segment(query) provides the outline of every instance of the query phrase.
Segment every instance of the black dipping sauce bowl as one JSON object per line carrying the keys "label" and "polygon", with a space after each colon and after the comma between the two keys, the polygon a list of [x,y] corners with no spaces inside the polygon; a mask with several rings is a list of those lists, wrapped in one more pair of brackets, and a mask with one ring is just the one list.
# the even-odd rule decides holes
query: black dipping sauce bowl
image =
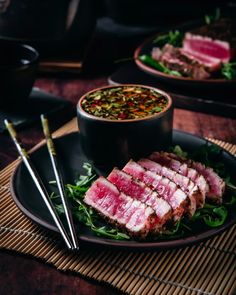
{"label": "black dipping sauce bowl", "polygon": [[[106,175],[113,167],[117,167],[121,168],[131,159],[136,160],[142,157],[148,156],[151,152],[164,149],[171,145],[172,139],[173,109],[173,105],[171,97],[166,93],[156,88],[140,85],[123,84],[118,86],[108,86],[96,89],[87,93],[80,98],[77,107],[77,111],[78,125],[81,137],[81,145],[84,153],[93,166],[102,174]],[[127,86],[151,89],[163,95],[167,98],[167,106],[160,112],[143,118],[123,120],[117,120],[101,118],[90,114],[83,109],[82,102],[89,95],[94,92],[99,90],[102,91],[111,88],[122,88]]]}
{"label": "black dipping sauce bowl", "polygon": [[0,40],[0,107],[5,108],[9,108],[14,109],[18,107],[23,107],[25,102],[27,102],[35,80],[39,56],[38,52],[30,46],[13,42],[13,41],[4,40]]}

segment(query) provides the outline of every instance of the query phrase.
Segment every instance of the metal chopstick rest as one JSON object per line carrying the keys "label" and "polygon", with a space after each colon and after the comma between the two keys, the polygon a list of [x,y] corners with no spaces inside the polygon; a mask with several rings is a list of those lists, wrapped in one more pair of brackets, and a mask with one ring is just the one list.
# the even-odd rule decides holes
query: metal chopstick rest
{"label": "metal chopstick rest", "polygon": [[41,120],[43,129],[47,144],[49,154],[56,180],[56,181],[64,210],[69,230],[74,248],[79,249],[78,239],[77,238],[73,221],[72,215],[67,201],[65,192],[64,188],[64,184],[61,172],[58,165],[56,149],[55,148],[52,137],[50,132],[48,120],[45,115],[41,114]]}
{"label": "metal chopstick rest", "polygon": [[23,161],[33,180],[50,213],[56,225],[68,248],[69,249],[73,249],[73,246],[67,233],[51,201],[47,191],[43,183],[28,154],[22,145],[22,143],[18,139],[16,131],[13,124],[9,121],[5,119],[4,122],[7,129]]}

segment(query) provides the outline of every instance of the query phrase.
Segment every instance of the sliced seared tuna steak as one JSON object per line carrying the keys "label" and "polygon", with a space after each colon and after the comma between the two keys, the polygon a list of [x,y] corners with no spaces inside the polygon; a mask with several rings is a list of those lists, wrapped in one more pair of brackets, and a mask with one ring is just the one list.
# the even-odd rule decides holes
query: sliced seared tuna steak
{"label": "sliced seared tuna steak", "polygon": [[225,189],[225,183],[221,177],[216,173],[215,173],[213,169],[209,167],[207,167],[201,163],[192,161],[190,161],[192,160],[188,161],[188,164],[195,169],[201,174],[204,176],[207,181],[209,185],[209,190],[207,194],[207,198],[217,203],[222,203],[223,200],[222,200]]}
{"label": "sliced seared tuna steak", "polygon": [[200,54],[203,56],[206,56],[218,59],[220,62],[225,63],[229,62],[229,61],[232,57],[232,52],[230,46],[230,45],[227,41],[215,40],[209,37],[204,37],[199,35],[195,35],[190,33],[186,33],[183,42],[183,48],[188,52],[193,54],[194,55],[195,53]]}
{"label": "sliced seared tuna steak", "polygon": [[[142,167],[136,163],[131,161],[125,166],[124,170],[128,173],[133,176],[133,180],[131,176],[125,177],[128,179],[136,186],[142,186],[149,190],[151,193],[153,188],[157,194],[158,193],[159,198],[163,198],[171,207],[173,211],[173,220],[176,221],[180,219],[187,210],[187,196],[181,190],[177,190],[175,185],[174,188],[166,178],[167,181],[162,180],[157,177],[153,177],[152,175],[146,175],[141,176],[143,171],[140,172],[140,167],[142,170]],[[145,186],[144,181],[148,185],[152,187],[152,188]],[[134,178],[142,180],[138,182],[134,180]],[[149,177],[149,184],[147,182]],[[128,186],[128,182],[126,185]]]}
{"label": "sliced seared tuna steak", "polygon": [[187,164],[183,162],[173,158],[170,153],[164,152],[154,152],[149,158],[181,174],[182,175],[187,177],[193,181],[193,183],[197,185],[200,191],[200,192],[196,197],[196,202],[197,208],[201,208],[203,207],[205,203],[205,199],[206,195],[209,190],[209,187],[205,178],[203,175],[199,174],[197,170],[188,166]]}
{"label": "sliced seared tuna steak", "polygon": [[221,61],[217,58],[216,58],[202,54],[203,53],[193,51],[189,51],[185,49],[181,49],[182,54],[189,57],[191,59],[195,60],[203,66],[207,72],[213,72],[219,70],[221,66]]}
{"label": "sliced seared tuna steak", "polygon": [[208,69],[212,69],[219,68],[220,63],[217,59],[217,64],[210,65],[209,60],[207,66],[202,62],[201,62],[191,55],[186,52],[181,48],[176,48],[169,44],[166,44],[162,49],[160,54],[160,48],[153,48],[152,53],[152,58],[157,60],[164,64],[168,68],[179,72],[185,77],[190,77],[196,79],[205,79],[210,77],[210,74],[208,73]]}
{"label": "sliced seared tuna steak", "polygon": [[170,153],[169,156],[182,162],[187,164],[189,168],[190,167],[194,169],[205,178],[208,184],[209,188],[206,195],[207,199],[208,199],[216,203],[222,203],[222,200],[225,189],[225,183],[223,179],[211,168],[207,167],[203,164],[199,162],[196,162],[192,160],[179,157],[177,155]]}
{"label": "sliced seared tuna steak", "polygon": [[[160,197],[164,199],[171,207],[173,211],[173,220],[175,221],[179,220],[182,216],[188,209],[187,203],[188,205],[186,194],[182,190],[178,189],[174,183],[170,182],[170,180],[162,177],[151,172],[145,171],[145,169],[134,161],[131,161],[122,169],[134,177],[140,180],[142,184],[144,183],[156,191]],[[195,212],[196,207],[193,211]]]}
{"label": "sliced seared tuna steak", "polygon": [[116,224],[130,233],[130,235],[137,237],[146,237],[148,233],[154,231],[156,224],[156,217],[154,212],[152,208],[144,204],[137,200],[135,200],[122,193],[120,193],[116,186],[115,186],[103,177],[100,177],[95,181],[86,193],[84,200],[85,203],[96,209],[99,213],[105,217],[107,221],[113,224]]}
{"label": "sliced seared tuna steak", "polygon": [[191,216],[195,212],[196,208],[189,209],[186,202],[187,197],[185,193],[180,189],[172,182],[170,180],[150,171],[146,170],[141,166],[137,163],[132,160],[122,169],[133,177],[138,179],[147,185],[158,193],[159,197],[163,198],[167,203],[169,203],[172,209],[172,217],[174,221],[179,220],[185,212],[189,210],[191,211]]}
{"label": "sliced seared tuna steak", "polygon": [[146,169],[156,173],[172,181],[184,191],[188,198],[190,203],[188,207],[188,211],[189,215],[191,215],[195,213],[197,201],[201,193],[197,186],[187,177],[184,176],[167,167],[149,159],[142,159],[138,161],[138,165],[139,164]]}
{"label": "sliced seared tuna steak", "polygon": [[114,184],[120,191],[133,198],[136,199],[149,206],[152,207],[156,214],[157,218],[156,223],[158,230],[161,230],[168,220],[169,222],[172,215],[172,211],[170,205],[163,199],[159,197],[157,193],[143,183],[136,180],[126,173],[115,168],[108,177],[108,180]]}

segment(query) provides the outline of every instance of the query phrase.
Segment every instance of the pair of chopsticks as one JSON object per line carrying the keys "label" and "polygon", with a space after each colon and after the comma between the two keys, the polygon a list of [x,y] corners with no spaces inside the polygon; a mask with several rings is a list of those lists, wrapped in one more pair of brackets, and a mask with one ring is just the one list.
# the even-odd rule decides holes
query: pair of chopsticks
{"label": "pair of chopsticks", "polygon": [[45,137],[50,158],[59,192],[65,214],[70,236],[69,236],[60,219],[53,204],[47,191],[33,163],[30,158],[29,154],[27,153],[18,137],[15,129],[13,123],[7,120],[8,119],[4,120],[5,125],[15,145],[22,160],[30,174],[38,190],[50,213],[61,235],[65,242],[68,249],[79,249],[78,239],[77,238],[71,212],[69,208],[65,194],[64,185],[62,175],[58,164],[56,151],[50,131],[49,127],[48,120],[45,115],[41,115],[41,121]]}

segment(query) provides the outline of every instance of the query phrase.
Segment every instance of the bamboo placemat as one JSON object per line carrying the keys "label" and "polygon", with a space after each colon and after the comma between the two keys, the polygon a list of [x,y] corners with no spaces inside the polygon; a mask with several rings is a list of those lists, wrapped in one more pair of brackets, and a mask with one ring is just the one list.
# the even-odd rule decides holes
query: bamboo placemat
{"label": "bamboo placemat", "polygon": [[[236,287],[236,253],[235,249],[236,243],[236,226],[232,227],[223,233],[200,244],[179,249],[157,252],[129,252],[106,250],[83,250],[78,253],[71,253],[63,248],[58,236],[38,226],[29,219],[17,208],[10,195],[9,184],[10,178],[19,160],[16,160],[0,172],[0,247],[41,258],[45,262],[54,265],[57,269],[65,271],[72,271],[93,279],[107,283],[128,294],[159,294],[170,295],[225,294],[229,295],[233,293]],[[75,118],[56,132],[53,136],[59,136],[76,130],[76,123]],[[218,140],[210,140],[231,152],[236,156],[236,145],[229,144]]]}

